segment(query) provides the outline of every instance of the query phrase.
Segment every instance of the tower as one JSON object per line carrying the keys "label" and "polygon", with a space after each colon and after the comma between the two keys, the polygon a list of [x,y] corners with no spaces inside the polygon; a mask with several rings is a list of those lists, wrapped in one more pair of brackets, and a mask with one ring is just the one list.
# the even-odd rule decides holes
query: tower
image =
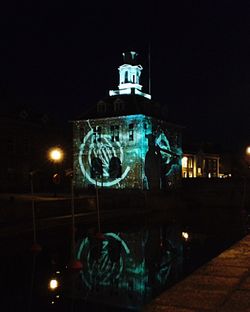
{"label": "tower", "polygon": [[142,92],[142,86],[139,82],[143,67],[137,63],[137,52],[131,52],[123,53],[124,64],[119,67],[119,81],[118,90],[110,90],[108,97],[100,101],[87,116],[73,122],[74,168],[74,181],[76,188],[80,189],[95,185],[103,188],[153,190],[173,188],[181,177],[181,156],[182,156],[180,127],[168,122],[162,118],[161,105],[151,100],[151,95]]}
{"label": "tower", "polygon": [[137,64],[137,55],[139,55],[135,52],[131,51],[132,52],[127,52],[123,53],[123,56],[124,64],[119,67],[119,84],[118,86],[119,90],[110,90],[109,93],[110,96],[114,96],[128,94],[133,94],[142,96],[146,98],[151,99],[151,95],[142,92],[142,86],[140,83],[140,78],[142,70],[143,69],[141,65]]}

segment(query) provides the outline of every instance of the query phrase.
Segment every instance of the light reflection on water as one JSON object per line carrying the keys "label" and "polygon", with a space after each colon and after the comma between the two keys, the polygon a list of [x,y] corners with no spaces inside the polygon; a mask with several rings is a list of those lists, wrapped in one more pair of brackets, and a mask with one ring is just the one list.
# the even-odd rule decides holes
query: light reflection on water
{"label": "light reflection on water", "polygon": [[[78,239],[76,251],[77,258],[82,261],[83,271],[72,272],[68,267],[70,255],[70,234],[65,236],[65,229],[60,233],[45,232],[40,234],[40,241],[44,250],[39,254],[32,254],[28,251],[27,246],[18,251],[15,256],[10,256],[6,253],[2,253],[1,266],[1,289],[2,299],[0,307],[12,311],[83,311],[125,311],[129,309],[140,310],[142,306],[162,291],[177,281],[224,247],[217,239],[217,246],[206,238],[193,239],[191,232],[188,239],[183,236],[182,230],[177,224],[168,224],[159,226],[145,227],[120,231],[112,228],[104,231],[103,239],[98,238],[95,234],[90,231],[84,230],[78,234]],[[58,287],[51,289],[48,284],[52,278],[58,280]],[[9,247],[17,248],[17,244]]]}
{"label": "light reflection on water", "polygon": [[105,233],[103,239],[97,238],[93,235],[88,235],[79,240],[77,251],[77,258],[83,263],[84,269],[79,273],[80,285],[75,293],[78,298],[83,298],[87,301],[115,306],[130,307],[139,308],[151,299],[154,295],[177,279],[182,273],[183,264],[182,239],[180,229],[173,225],[165,226],[121,232],[111,232]]}

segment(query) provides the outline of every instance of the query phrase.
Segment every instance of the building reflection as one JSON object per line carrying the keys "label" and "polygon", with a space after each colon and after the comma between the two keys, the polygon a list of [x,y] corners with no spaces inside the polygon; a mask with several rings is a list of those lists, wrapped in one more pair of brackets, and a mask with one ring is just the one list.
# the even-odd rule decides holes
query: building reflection
{"label": "building reflection", "polygon": [[91,235],[82,238],[79,242],[77,250],[77,258],[83,262],[83,269],[75,279],[80,279],[81,285],[77,290],[77,297],[85,299],[90,302],[115,306],[130,307],[139,308],[151,299],[163,289],[170,285],[181,276],[183,266],[182,237],[181,232],[177,226],[171,225],[124,232],[106,232],[101,240],[95,236]]}

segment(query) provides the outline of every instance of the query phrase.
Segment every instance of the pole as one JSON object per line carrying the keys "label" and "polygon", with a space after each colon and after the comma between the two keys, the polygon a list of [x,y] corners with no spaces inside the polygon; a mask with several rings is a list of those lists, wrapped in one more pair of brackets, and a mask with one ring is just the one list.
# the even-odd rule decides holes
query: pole
{"label": "pole", "polygon": [[74,192],[73,177],[71,177],[71,205],[72,221],[72,252],[74,258],[75,256],[75,205],[74,196]]}
{"label": "pole", "polygon": [[100,219],[99,204],[99,196],[98,191],[97,178],[96,181],[96,203],[97,213],[98,229],[99,234],[100,232]]}
{"label": "pole", "polygon": [[33,176],[33,172],[30,173],[31,178],[30,183],[31,188],[32,204],[32,214],[33,230],[33,242],[36,243],[36,230],[35,213],[35,208],[34,191]]}

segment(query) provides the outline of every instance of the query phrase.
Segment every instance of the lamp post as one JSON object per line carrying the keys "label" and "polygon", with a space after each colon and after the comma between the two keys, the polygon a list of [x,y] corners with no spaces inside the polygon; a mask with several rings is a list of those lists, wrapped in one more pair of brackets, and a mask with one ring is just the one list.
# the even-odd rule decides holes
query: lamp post
{"label": "lamp post", "polygon": [[[48,157],[51,162],[53,162],[54,165],[57,165],[62,162],[64,158],[64,154],[63,150],[59,147],[52,147],[48,152]],[[52,178],[55,185],[60,183],[60,175],[58,173],[54,173]],[[55,188],[55,195],[53,196],[56,196],[56,185]]]}
{"label": "lamp post", "polygon": [[66,170],[66,176],[69,176],[70,180],[71,194],[71,207],[72,227],[72,231],[71,254],[71,269],[76,270],[80,270],[82,269],[82,265],[81,261],[76,259],[75,237],[75,203],[74,184],[74,173],[73,169],[68,169],[70,170]]}
{"label": "lamp post", "polygon": [[31,251],[35,253],[39,253],[42,249],[40,245],[37,242],[37,236],[36,219],[35,206],[34,187],[34,176],[37,172],[37,170],[34,170],[30,172],[30,182],[31,200],[32,218],[33,239],[33,243],[31,247]]}

